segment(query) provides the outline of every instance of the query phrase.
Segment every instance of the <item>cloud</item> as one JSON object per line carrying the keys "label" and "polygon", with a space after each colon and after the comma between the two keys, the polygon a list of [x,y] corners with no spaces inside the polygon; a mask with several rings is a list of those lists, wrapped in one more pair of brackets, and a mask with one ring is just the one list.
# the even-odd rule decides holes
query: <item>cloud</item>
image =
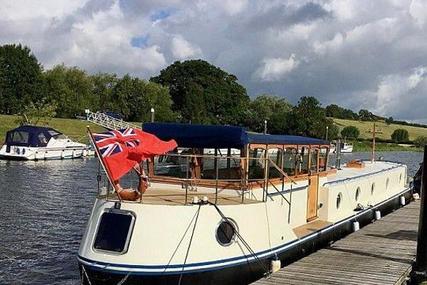
{"label": "cloud", "polygon": [[0,44],[11,43],[21,43],[29,46],[46,69],[61,63],[85,69],[89,72],[112,72],[122,75],[127,73],[145,78],[157,75],[161,69],[177,60],[202,58],[237,76],[240,83],[246,87],[251,97],[263,93],[271,93],[285,97],[295,104],[301,96],[315,96],[325,105],[334,103],[353,109],[368,108],[387,116],[426,122],[427,88],[425,69],[427,65],[427,4],[421,0],[281,0],[263,1],[233,0],[201,0],[195,1],[173,0],[78,0],[74,1],[52,0],[29,1],[25,0],[4,0],[0,9]]}
{"label": "cloud", "polygon": [[276,81],[282,79],[286,74],[290,72],[294,69],[299,65],[299,61],[295,59],[295,54],[291,54],[289,58],[269,58],[263,59],[261,67],[257,70],[255,75],[263,81]]}
{"label": "cloud", "polygon": [[172,47],[171,45],[172,53],[173,55],[176,59],[181,60],[198,57],[202,54],[201,49],[198,47],[193,45],[187,41],[182,37],[182,36],[178,35],[172,38]]}

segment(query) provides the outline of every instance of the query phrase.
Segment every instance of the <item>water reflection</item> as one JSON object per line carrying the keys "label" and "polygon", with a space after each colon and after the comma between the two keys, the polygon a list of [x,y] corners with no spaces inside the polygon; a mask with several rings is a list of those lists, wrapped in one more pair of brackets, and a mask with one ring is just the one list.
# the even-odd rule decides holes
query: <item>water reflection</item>
{"label": "water reflection", "polygon": [[[77,267],[76,256],[82,234],[93,204],[96,191],[96,175],[98,168],[96,158],[87,160],[77,160],[26,162],[10,162],[0,161],[0,284],[79,284],[79,276]],[[422,159],[422,153],[408,152],[377,153],[386,160],[398,161],[407,164],[410,175],[415,173]],[[357,158],[370,159],[370,153],[343,154],[343,162]]]}

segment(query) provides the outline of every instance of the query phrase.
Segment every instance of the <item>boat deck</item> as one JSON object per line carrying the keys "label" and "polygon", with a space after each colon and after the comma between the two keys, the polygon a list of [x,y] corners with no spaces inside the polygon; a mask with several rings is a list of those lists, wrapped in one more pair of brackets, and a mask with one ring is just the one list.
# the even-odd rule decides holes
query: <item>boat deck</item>
{"label": "boat deck", "polygon": [[351,178],[355,178],[369,175],[373,175],[377,173],[380,173],[389,169],[395,168],[395,167],[400,165],[392,162],[382,161],[375,161],[373,164],[369,161],[363,161],[365,167],[361,168],[356,168],[346,167],[345,165],[341,167],[341,170],[337,171],[335,175],[328,176],[328,184],[337,182]]}
{"label": "boat deck", "polygon": [[[187,202],[186,199],[185,190],[179,191],[175,190],[159,189],[149,189],[142,195],[142,200],[132,201],[127,201],[125,202],[136,203],[150,204],[161,205],[184,205],[192,202],[193,197],[197,196],[200,201],[205,195],[207,197],[209,202],[215,203],[215,193],[208,193],[192,191],[188,191],[187,198]],[[252,199],[245,198],[242,203],[242,198],[239,196],[234,196],[222,193],[218,193],[216,204],[221,205],[229,205],[248,204],[261,203],[263,202]],[[114,200],[118,200],[116,193],[109,195],[109,199]],[[105,195],[99,195],[98,198],[105,198]]]}
{"label": "boat deck", "polygon": [[420,203],[416,201],[392,213],[352,234],[336,242],[328,248],[322,249],[302,259],[284,267],[267,279],[263,278],[253,283],[253,285],[292,284],[388,284],[406,284],[407,279],[412,270],[412,264],[415,259],[417,240],[418,222]]}

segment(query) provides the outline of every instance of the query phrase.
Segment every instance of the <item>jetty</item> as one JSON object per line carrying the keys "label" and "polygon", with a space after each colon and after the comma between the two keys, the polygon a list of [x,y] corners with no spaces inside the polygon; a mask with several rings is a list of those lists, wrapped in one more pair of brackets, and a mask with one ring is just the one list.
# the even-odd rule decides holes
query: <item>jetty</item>
{"label": "jetty", "polygon": [[405,284],[411,273],[417,250],[417,237],[420,208],[420,202],[417,200],[372,223],[336,242],[331,245],[282,268],[277,272],[273,273],[270,277],[261,279],[252,284],[256,285],[289,284],[385,284]]}

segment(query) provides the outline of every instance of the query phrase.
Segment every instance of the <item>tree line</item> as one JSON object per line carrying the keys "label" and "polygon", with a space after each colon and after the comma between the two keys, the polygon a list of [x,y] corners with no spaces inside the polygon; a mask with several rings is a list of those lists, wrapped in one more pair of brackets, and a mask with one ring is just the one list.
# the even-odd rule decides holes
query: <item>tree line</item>
{"label": "tree line", "polygon": [[87,109],[120,113],[125,121],[146,122],[150,120],[150,109],[155,108],[155,121],[234,125],[243,126],[252,131],[263,132],[266,119],[269,134],[291,134],[325,138],[328,130],[328,139],[335,139],[339,134],[338,128],[329,117],[369,120],[376,116],[366,110],[360,110],[358,114],[336,105],[330,105],[323,108],[316,98],[302,96],[296,105],[292,105],[285,98],[267,94],[263,94],[251,100],[246,90],[238,81],[237,77],[222,70],[202,60],[177,61],[164,69],[158,75],[146,80],[128,75],[120,76],[109,73],[90,74],[79,68],[59,65],[46,71],[28,47],[13,44],[0,46],[0,114],[35,114],[54,117],[72,118],[83,113]]}

